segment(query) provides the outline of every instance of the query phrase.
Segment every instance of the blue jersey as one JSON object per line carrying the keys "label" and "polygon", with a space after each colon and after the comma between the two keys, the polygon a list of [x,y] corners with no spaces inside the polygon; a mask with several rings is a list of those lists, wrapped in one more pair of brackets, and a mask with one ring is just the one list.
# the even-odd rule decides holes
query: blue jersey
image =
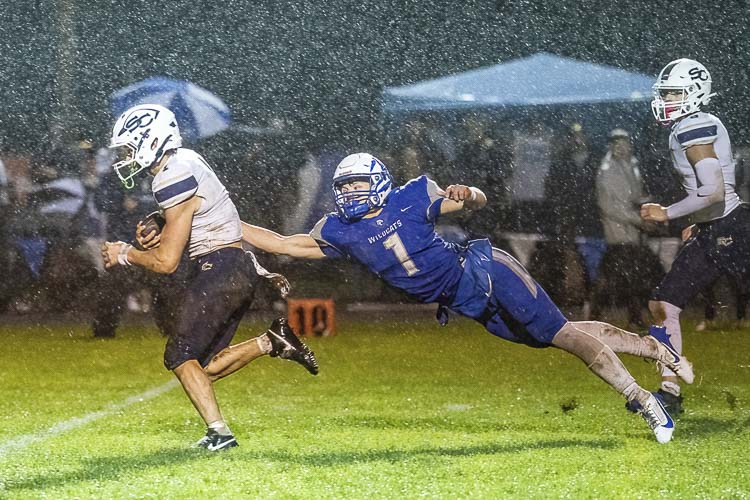
{"label": "blue jersey", "polygon": [[426,177],[421,176],[394,190],[390,193],[382,210],[377,216],[362,219],[349,223],[342,220],[334,213],[327,215],[318,222],[310,234],[319,244],[326,256],[333,257],[347,256],[361,262],[389,284],[408,293],[423,302],[449,302],[455,293],[463,272],[461,264],[461,247],[443,240],[435,232],[434,225],[444,198],[437,193],[438,185]]}

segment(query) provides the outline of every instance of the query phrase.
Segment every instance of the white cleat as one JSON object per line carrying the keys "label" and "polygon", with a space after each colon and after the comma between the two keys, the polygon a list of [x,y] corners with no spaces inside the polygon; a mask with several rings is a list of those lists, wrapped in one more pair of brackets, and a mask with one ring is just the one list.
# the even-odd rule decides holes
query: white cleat
{"label": "white cleat", "polygon": [[664,407],[659,399],[652,393],[645,404],[641,406],[639,413],[644,419],[654,433],[657,441],[662,444],[666,444],[671,440],[674,429],[674,421]]}
{"label": "white cleat", "polygon": [[651,326],[648,334],[663,346],[662,359],[658,361],[664,364],[673,371],[687,384],[692,384],[694,380],[694,374],[692,364],[673,347],[670,341],[670,337],[666,332],[666,327]]}

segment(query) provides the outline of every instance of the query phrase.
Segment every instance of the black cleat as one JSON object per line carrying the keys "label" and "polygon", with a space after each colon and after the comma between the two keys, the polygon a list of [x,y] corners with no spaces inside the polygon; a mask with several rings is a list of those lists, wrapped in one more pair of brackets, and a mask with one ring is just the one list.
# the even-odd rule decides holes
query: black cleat
{"label": "black cleat", "polygon": [[304,366],[311,374],[316,375],[319,369],[317,361],[314,354],[296,335],[284,318],[277,318],[272,324],[266,334],[272,345],[272,350],[268,353],[272,357],[277,357],[294,361]]}
{"label": "black cleat", "polygon": [[668,413],[672,415],[677,415],[683,412],[682,405],[683,399],[682,395],[677,396],[661,389],[659,389],[654,395],[661,400],[662,404]]}
{"label": "black cleat", "polygon": [[[652,393],[661,403],[665,410],[671,415],[675,416],[683,412],[682,405],[683,397],[674,395],[661,389]],[[633,413],[638,413],[640,409],[640,405],[635,400],[626,402],[625,406],[627,410]]]}
{"label": "black cleat", "polygon": [[238,442],[232,434],[226,435],[219,434],[214,429],[209,429],[204,437],[195,443],[195,447],[200,447],[213,452],[227,449],[238,446]]}

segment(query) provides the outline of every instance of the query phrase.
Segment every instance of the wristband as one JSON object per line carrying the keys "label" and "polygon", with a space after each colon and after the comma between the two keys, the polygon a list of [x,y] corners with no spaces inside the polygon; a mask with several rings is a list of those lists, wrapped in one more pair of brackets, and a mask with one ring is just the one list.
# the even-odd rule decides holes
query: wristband
{"label": "wristband", "polygon": [[128,259],[128,253],[131,248],[134,248],[129,244],[122,244],[117,257],[118,263],[123,266],[130,266],[132,265]]}

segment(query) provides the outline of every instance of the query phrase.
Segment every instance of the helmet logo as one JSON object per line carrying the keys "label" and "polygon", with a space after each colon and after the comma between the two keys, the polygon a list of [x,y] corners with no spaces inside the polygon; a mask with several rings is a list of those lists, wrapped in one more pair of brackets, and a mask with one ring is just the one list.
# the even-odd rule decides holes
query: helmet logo
{"label": "helmet logo", "polygon": [[157,117],[160,111],[151,109],[145,109],[143,114],[137,115],[133,115],[126,120],[122,128],[118,134],[118,136],[126,132],[131,133],[139,128],[148,127]]}
{"label": "helmet logo", "polygon": [[697,67],[692,67],[688,72],[692,80],[696,80],[705,81],[709,79],[709,76],[707,70]]}

